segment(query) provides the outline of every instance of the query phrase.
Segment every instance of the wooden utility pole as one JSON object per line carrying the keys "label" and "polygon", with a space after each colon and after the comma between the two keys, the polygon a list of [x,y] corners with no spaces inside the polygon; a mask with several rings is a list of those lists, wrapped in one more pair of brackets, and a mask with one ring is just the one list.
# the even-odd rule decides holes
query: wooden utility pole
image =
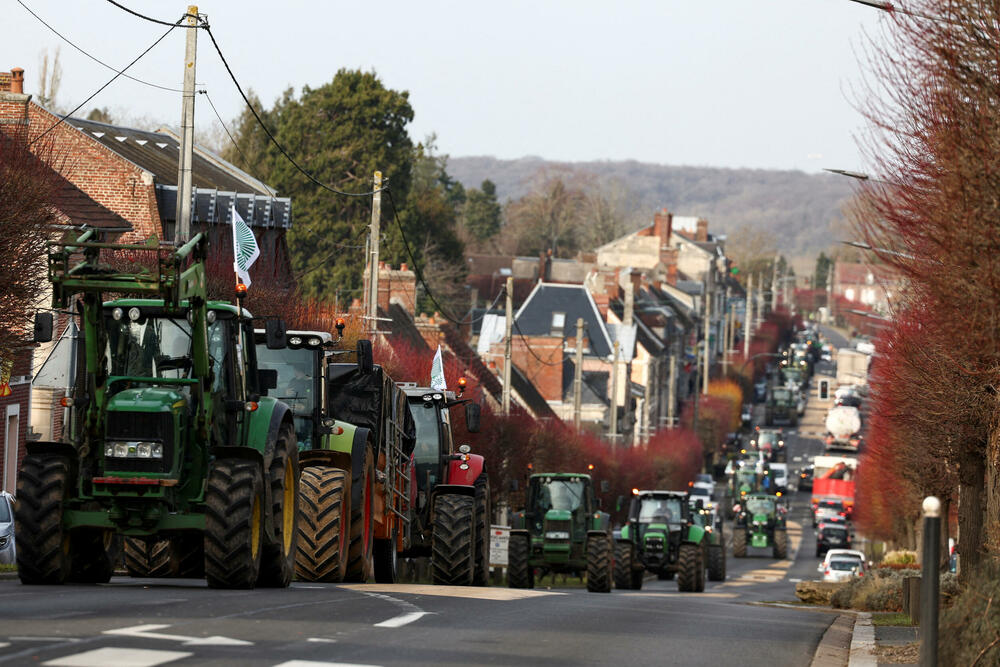
{"label": "wooden utility pole", "polygon": [[513,317],[512,295],[513,291],[513,277],[508,277],[506,281],[505,298],[505,345],[503,375],[502,398],[502,409],[504,416],[509,416],[510,412],[511,388],[511,360]]}
{"label": "wooden utility pole", "polygon": [[778,274],[779,276],[778,267],[779,255],[776,254],[774,262],[772,274],[771,290],[770,309],[772,313],[776,310],[777,302],[778,280]]}
{"label": "wooden utility pole", "polygon": [[195,97],[195,75],[196,71],[198,7],[192,5],[187,8],[187,15],[183,24],[186,29],[182,105],[180,152],[178,159],[178,173],[174,239],[179,245],[190,239],[192,199],[192,175]]}
{"label": "wooden utility pole", "polygon": [[730,330],[732,315],[729,300],[729,287],[727,286],[725,290],[725,299],[723,309],[724,316],[723,323],[723,333],[722,337],[723,345],[722,370],[722,378],[728,377],[727,373],[729,361],[730,339]]}
{"label": "wooden utility pole", "polygon": [[574,401],[573,414],[574,428],[579,431],[581,424],[582,398],[582,374],[583,352],[583,334],[584,322],[583,318],[578,318],[576,325],[576,345],[575,358],[574,381]]}
{"label": "wooden utility pole", "polygon": [[671,353],[669,359],[669,380],[668,389],[667,414],[668,428],[673,428],[674,424],[676,400],[677,370],[677,358],[675,353]]}
{"label": "wooden utility pole", "polygon": [[703,383],[702,392],[707,395],[709,387],[710,363],[710,348],[712,301],[712,275],[710,269],[706,274],[705,292],[704,327],[704,338]]}
{"label": "wooden utility pole", "polygon": [[380,242],[381,198],[382,175],[380,171],[375,171],[373,181],[372,213],[371,218],[369,244],[369,291],[367,301],[367,322],[369,331],[373,336],[378,328],[378,286]]}
{"label": "wooden utility pole", "polygon": [[619,349],[620,343],[616,340],[613,346],[613,358],[611,384],[611,396],[610,407],[611,411],[610,418],[610,437],[613,443],[617,443],[617,431],[618,427],[617,410],[618,404],[617,400],[618,390],[618,375]]}
{"label": "wooden utility pole", "polygon": [[749,349],[751,333],[751,325],[753,314],[753,274],[749,274],[748,277],[746,302],[745,306],[744,331],[743,352],[744,360],[749,359]]}

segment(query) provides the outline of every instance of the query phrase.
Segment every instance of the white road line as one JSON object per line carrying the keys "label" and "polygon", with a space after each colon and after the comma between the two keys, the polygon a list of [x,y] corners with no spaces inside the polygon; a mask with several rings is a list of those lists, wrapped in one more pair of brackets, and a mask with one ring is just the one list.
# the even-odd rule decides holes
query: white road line
{"label": "white road line", "polygon": [[335,643],[338,641],[335,639],[316,637],[311,637],[307,639],[307,642],[320,643]]}
{"label": "white road line", "polygon": [[379,623],[374,624],[374,627],[395,628],[401,627],[416,621],[429,613],[427,612],[419,611],[417,612],[410,612],[387,620]]}
{"label": "white road line", "polygon": [[5,647],[10,646],[10,643],[8,642],[0,642],[0,648],[4,648]]}
{"label": "white road line", "polygon": [[291,660],[276,665],[273,667],[380,667],[376,665],[354,663],[328,662],[301,660]]}
{"label": "white road line", "polygon": [[102,634],[119,636],[176,641],[188,646],[201,645],[215,645],[240,646],[253,645],[253,642],[220,636],[198,637],[157,633],[152,631],[170,627],[169,625],[159,624],[148,624],[104,631]]}
{"label": "white road line", "polygon": [[798,583],[804,581],[800,578],[789,578],[788,581],[792,583]]}
{"label": "white road line", "polygon": [[55,641],[64,642],[76,642],[81,640],[79,638],[71,637],[49,636],[11,636],[7,638],[12,641],[37,641],[46,642]]}
{"label": "white road line", "polygon": [[188,657],[194,654],[190,652],[152,650],[146,649],[133,649],[106,647],[62,657],[41,664],[54,667],[106,667],[111,664],[117,667],[152,667]]}

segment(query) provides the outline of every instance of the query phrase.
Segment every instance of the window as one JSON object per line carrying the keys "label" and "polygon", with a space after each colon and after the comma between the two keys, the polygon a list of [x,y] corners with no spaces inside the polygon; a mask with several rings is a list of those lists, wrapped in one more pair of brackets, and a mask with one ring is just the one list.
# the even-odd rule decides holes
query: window
{"label": "window", "polygon": [[551,327],[551,334],[560,336],[563,335],[565,323],[566,315],[564,312],[555,312],[552,314]]}

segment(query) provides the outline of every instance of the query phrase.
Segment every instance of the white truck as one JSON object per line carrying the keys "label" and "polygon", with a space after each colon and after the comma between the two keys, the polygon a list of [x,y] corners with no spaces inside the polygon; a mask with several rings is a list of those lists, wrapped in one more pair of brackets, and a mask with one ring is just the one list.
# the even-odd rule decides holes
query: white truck
{"label": "white truck", "polygon": [[839,348],[837,352],[836,360],[837,370],[836,378],[839,385],[860,385],[867,384],[868,368],[871,357],[855,349],[845,348]]}
{"label": "white truck", "polygon": [[858,450],[861,440],[860,432],[862,424],[860,411],[856,407],[844,406],[835,406],[828,411],[825,424],[827,432],[825,441],[826,449],[845,449]]}

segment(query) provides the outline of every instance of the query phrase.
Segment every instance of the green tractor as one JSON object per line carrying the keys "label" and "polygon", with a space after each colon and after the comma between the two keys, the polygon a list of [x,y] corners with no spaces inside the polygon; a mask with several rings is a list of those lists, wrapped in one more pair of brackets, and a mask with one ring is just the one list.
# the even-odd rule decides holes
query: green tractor
{"label": "green tractor", "polygon": [[718,568],[719,552],[724,548],[717,536],[713,543],[711,532],[695,518],[695,512],[703,509],[702,500],[696,500],[693,510],[687,493],[670,491],[641,491],[635,490],[630,504],[627,524],[622,527],[615,551],[615,583],[617,588],[638,590],[642,587],[644,575],[647,570],[656,574],[660,580],[677,578],[678,591],[700,592],[704,590],[706,567],[711,564],[710,578],[724,577],[724,552],[722,570]]}
{"label": "green tractor", "polygon": [[564,473],[533,474],[528,481],[526,508],[515,515],[510,536],[508,558],[508,583],[511,588],[534,588],[535,569],[541,570],[541,577],[548,573],[572,573],[580,577],[586,571],[587,589],[592,592],[610,592],[613,578],[613,544],[609,514],[600,511],[590,476],[586,474]]}
{"label": "green tractor", "polygon": [[785,517],[785,512],[780,508],[781,496],[761,493],[746,494],[737,508],[733,526],[733,555],[738,558],[747,557],[747,547],[772,548],[774,558],[783,559],[787,557],[788,549],[788,540]]}
{"label": "green tractor", "polygon": [[726,556],[722,517],[718,515],[718,506],[714,503],[702,504],[701,499],[695,500],[689,499],[692,520],[693,524],[702,527],[705,531],[703,542],[705,550],[705,561],[709,581],[724,581],[726,577]]}
{"label": "green tractor", "polygon": [[[63,442],[30,442],[18,476],[16,530],[19,578],[26,584],[109,581],[118,558],[116,546],[126,537],[146,566],[205,576],[211,588],[288,587],[294,571],[299,467],[292,413],[286,404],[263,394],[276,383],[272,372],[258,372],[251,315],[241,306],[206,299],[206,236],[199,234],[179,248],[156,241],[135,245],[98,243],[90,230],[74,240],[49,243],[48,268],[55,307],[66,309],[72,302],[82,323],[83,339],[77,343],[76,385],[65,403],[72,412]],[[52,338],[52,313],[37,314],[34,339],[42,343]],[[266,323],[268,346],[279,348],[285,344],[284,324],[272,319]],[[148,268],[139,263],[144,254],[155,256]],[[105,293],[119,297],[105,302]]]}
{"label": "green tractor", "polygon": [[797,399],[791,390],[785,387],[775,387],[770,390],[767,398],[765,408],[765,425],[770,426],[780,421],[794,426],[798,426]]}

